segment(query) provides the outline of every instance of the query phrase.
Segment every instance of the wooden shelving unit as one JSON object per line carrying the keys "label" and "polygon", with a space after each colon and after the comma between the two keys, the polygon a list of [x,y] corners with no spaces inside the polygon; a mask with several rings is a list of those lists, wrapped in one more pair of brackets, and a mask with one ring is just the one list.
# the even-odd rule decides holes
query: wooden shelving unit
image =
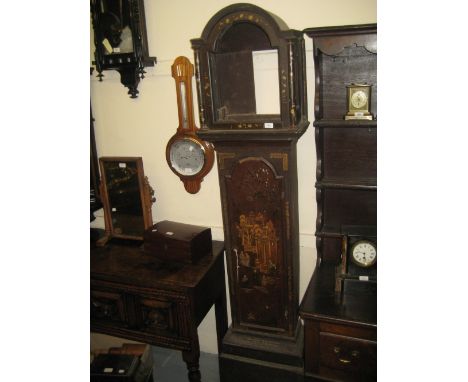
{"label": "wooden shelving unit", "polygon": [[[345,294],[335,291],[336,279],[336,266],[342,262],[342,240],[345,227],[377,227],[377,53],[376,38],[377,26],[373,24],[341,27],[311,28],[303,31],[313,39],[316,80],[315,85],[315,132],[317,156],[316,181],[317,218],[316,227],[317,266],[300,307],[300,313],[305,325],[305,370],[306,378],[342,380],[347,381],[376,380],[376,308],[375,281],[369,291],[357,294]],[[372,84],[370,108],[375,120],[343,120],[347,111],[346,86],[352,83]]]}

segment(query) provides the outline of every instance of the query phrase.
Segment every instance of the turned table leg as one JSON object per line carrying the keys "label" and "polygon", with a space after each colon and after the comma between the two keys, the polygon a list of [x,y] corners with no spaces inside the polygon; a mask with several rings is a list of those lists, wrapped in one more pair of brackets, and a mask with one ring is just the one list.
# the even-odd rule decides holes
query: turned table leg
{"label": "turned table leg", "polygon": [[201,374],[199,370],[199,359],[200,355],[199,346],[198,348],[193,350],[189,352],[185,351],[182,352],[183,359],[187,366],[188,372],[188,377],[190,382],[201,382]]}

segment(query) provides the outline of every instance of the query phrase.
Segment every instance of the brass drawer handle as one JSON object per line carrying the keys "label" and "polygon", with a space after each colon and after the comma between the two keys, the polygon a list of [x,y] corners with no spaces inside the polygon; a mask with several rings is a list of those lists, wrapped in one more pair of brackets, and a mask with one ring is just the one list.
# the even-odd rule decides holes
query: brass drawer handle
{"label": "brass drawer handle", "polygon": [[[342,358],[343,357],[338,357],[339,362],[343,363],[344,364],[348,364],[352,362],[352,359]],[[351,356],[352,357],[357,358],[360,356],[360,352],[356,350],[354,350],[350,352]],[[340,347],[336,346],[333,348],[335,354],[339,355],[341,351]]]}

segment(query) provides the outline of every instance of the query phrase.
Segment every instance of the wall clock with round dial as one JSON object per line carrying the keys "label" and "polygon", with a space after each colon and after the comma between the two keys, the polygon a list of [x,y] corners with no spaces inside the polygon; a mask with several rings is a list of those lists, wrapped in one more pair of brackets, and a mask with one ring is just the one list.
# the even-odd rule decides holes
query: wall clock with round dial
{"label": "wall clock with round dial", "polygon": [[196,134],[197,128],[194,123],[193,109],[192,86],[193,66],[186,57],[180,56],[174,62],[172,66],[172,75],[176,83],[177,101],[178,107],[179,125],[176,132],[169,141],[166,148],[166,159],[168,164],[171,169],[182,181],[187,192],[194,194],[200,190],[201,184],[204,178],[212,168],[214,160],[214,149],[211,143],[203,141]]}

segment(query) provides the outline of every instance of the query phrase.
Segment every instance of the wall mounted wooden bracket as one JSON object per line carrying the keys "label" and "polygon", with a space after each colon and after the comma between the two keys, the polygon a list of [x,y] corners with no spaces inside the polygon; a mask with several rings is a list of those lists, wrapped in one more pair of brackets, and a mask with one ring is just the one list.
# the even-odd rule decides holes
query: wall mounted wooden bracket
{"label": "wall mounted wooden bracket", "polygon": [[154,66],[157,58],[149,56],[146,29],[144,6],[143,0],[123,0],[119,1],[101,0],[91,0],[91,12],[95,46],[95,59],[94,64],[98,72],[97,76],[101,82],[104,70],[115,70],[120,73],[121,83],[128,88],[128,93],[131,98],[136,98],[139,92],[137,89],[140,79],[144,79],[145,67]]}

